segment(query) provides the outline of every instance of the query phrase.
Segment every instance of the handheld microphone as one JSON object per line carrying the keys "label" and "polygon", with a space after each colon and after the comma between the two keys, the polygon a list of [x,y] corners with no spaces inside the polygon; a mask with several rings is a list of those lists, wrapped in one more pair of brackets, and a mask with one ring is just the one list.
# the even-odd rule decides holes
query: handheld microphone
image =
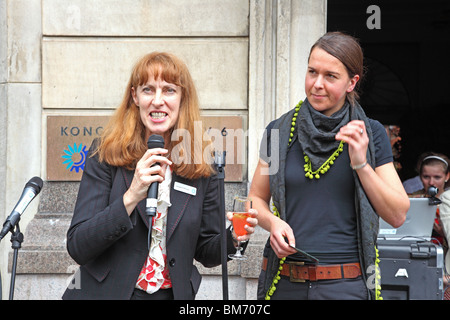
{"label": "handheld microphone", "polygon": [[[148,195],[146,201],[146,211],[145,211],[148,216],[155,216],[156,214],[157,203],[158,193],[158,182],[153,182],[150,186],[148,190]],[[158,148],[164,148],[164,139],[162,136],[158,135],[151,135],[147,141],[147,145],[149,149]]]}
{"label": "handheld microphone", "polygon": [[40,192],[43,185],[42,179],[38,177],[34,177],[29,180],[26,184],[21,196],[18,202],[11,213],[6,220],[0,233],[0,240],[10,231],[14,228],[19,221],[21,215],[25,210],[29,204],[36,196]]}

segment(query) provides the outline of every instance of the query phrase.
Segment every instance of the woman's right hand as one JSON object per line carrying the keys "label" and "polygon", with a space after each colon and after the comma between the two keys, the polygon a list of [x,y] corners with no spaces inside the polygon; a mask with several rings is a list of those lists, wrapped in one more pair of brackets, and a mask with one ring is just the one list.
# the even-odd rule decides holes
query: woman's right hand
{"label": "woman's right hand", "polygon": [[270,242],[271,246],[278,258],[283,258],[289,255],[296,253],[295,249],[291,248],[289,245],[295,246],[295,238],[292,230],[290,226],[284,221],[280,219],[275,217],[272,221],[270,231]]}
{"label": "woman's right hand", "polygon": [[274,215],[269,208],[269,204],[271,197],[269,175],[267,174],[269,171],[269,166],[265,161],[260,160],[255,171],[250,189],[249,196],[252,199],[253,207],[258,210],[258,224],[264,229],[270,232],[270,243],[272,248],[278,257],[279,258],[283,258],[289,255],[296,253],[296,250],[290,247],[289,244],[295,246],[295,237],[291,228],[287,223]]}
{"label": "woman's right hand", "polygon": [[161,182],[164,180],[166,168],[173,163],[163,155],[168,154],[168,150],[160,148],[154,148],[152,149],[148,149],[141,159],[137,163],[133,179],[129,188],[123,196],[124,204],[128,214],[130,216],[134,209],[139,202],[147,197],[147,193],[150,186],[153,182]]}

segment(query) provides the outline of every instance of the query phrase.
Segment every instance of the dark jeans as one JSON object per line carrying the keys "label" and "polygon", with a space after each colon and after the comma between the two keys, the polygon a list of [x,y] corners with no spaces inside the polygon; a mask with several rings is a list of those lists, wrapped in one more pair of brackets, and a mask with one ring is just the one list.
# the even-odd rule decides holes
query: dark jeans
{"label": "dark jeans", "polygon": [[[289,278],[282,275],[271,298],[273,300],[368,300],[368,293],[367,288],[361,276],[354,279],[321,280],[317,281],[295,282],[290,282]],[[259,278],[258,289],[258,299],[264,299],[266,294],[263,290],[262,281],[264,278],[265,271],[262,271]]]}

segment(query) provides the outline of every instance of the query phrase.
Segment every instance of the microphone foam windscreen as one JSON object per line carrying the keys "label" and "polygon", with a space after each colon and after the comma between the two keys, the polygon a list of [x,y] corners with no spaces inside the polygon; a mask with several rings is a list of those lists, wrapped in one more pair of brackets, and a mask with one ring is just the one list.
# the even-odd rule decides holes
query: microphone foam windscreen
{"label": "microphone foam windscreen", "polygon": [[154,134],[150,136],[147,142],[147,145],[149,149],[158,148],[164,148],[164,139],[162,136]]}
{"label": "microphone foam windscreen", "polygon": [[37,177],[34,177],[28,181],[25,187],[31,187],[36,190],[37,193],[39,193],[43,185],[43,182],[41,178],[36,176]]}

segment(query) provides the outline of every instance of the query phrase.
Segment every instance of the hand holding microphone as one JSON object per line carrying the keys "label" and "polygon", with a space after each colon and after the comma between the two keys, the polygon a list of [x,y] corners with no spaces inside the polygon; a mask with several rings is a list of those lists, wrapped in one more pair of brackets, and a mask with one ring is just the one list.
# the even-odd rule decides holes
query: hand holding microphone
{"label": "hand holding microphone", "polygon": [[[138,202],[144,199],[151,199],[150,196],[155,195],[153,198],[157,198],[157,185],[164,180],[165,172],[165,168],[173,163],[164,156],[168,151],[164,147],[164,139],[160,136],[154,137],[158,135],[152,135],[147,142],[149,148],[142,158],[137,163],[134,176],[129,189],[124,195],[123,200],[128,213],[130,215],[136,206]],[[150,190],[153,195],[150,195]]]}
{"label": "hand holding microphone", "polygon": [[[148,190],[146,204],[146,214],[149,216],[155,216],[156,214],[158,195],[158,187],[159,181],[154,181],[156,182],[152,182]],[[151,135],[147,141],[147,145],[149,149],[162,148],[164,147],[164,140],[162,136],[158,135]]]}

